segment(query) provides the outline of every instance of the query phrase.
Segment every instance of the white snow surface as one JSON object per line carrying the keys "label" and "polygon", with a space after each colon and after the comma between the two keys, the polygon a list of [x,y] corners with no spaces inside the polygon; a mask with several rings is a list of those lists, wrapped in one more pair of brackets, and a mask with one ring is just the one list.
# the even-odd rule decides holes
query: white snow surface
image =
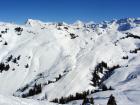
{"label": "white snow surface", "polygon": [[[139,101],[140,93],[140,51],[137,51],[137,53],[130,53],[130,51],[140,48],[140,39],[131,37],[125,38],[127,36],[127,32],[140,37],[140,18],[125,18],[127,19],[116,20],[109,22],[104,22],[100,24],[90,23],[84,23],[78,20],[75,24],[57,23],[53,23],[51,22],[47,23],[37,20],[28,19],[25,25],[18,25],[9,23],[5,23],[1,22],[0,25],[1,36],[0,37],[0,62],[10,66],[10,67],[7,71],[3,70],[0,74],[0,105],[55,105],[55,103],[49,102],[55,98],[67,97],[71,94],[74,95],[78,92],[81,92],[89,90],[93,90],[97,88],[90,85],[92,76],[91,74],[94,70],[97,64],[103,61],[107,63],[110,67],[118,64],[121,66],[119,69],[115,69],[112,75],[107,79],[103,83],[114,88],[114,90],[108,91],[104,91],[99,92],[89,95],[89,97],[94,97],[95,105],[106,105],[107,102],[110,95],[112,94],[116,97],[117,105],[140,105],[140,99]],[[42,88],[42,92],[36,95],[29,97],[28,99],[24,98],[20,98],[23,94],[28,92],[30,88],[32,88],[35,83],[37,84],[41,84]],[[69,102],[68,105],[74,104],[79,105],[83,101],[76,101],[72,102]],[[29,88],[22,92],[16,91],[26,86],[28,84]],[[18,27],[23,29],[22,31],[18,32],[14,29]],[[57,82],[56,79],[59,75],[63,76]],[[42,101],[40,100],[47,95],[47,99]],[[12,59],[9,61],[6,60],[12,55]],[[121,59],[125,56],[128,56],[128,59]],[[47,85],[48,81],[52,81],[53,82]],[[19,57],[15,63],[14,59]],[[71,33],[76,37],[72,38]],[[7,28],[7,32],[1,32],[6,30]],[[14,94],[19,97],[12,96]]]}

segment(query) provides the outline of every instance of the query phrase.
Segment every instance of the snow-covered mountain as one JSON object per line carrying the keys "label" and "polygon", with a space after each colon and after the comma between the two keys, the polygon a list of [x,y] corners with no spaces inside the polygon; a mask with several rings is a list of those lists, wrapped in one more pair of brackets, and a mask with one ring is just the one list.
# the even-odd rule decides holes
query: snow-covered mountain
{"label": "snow-covered mountain", "polygon": [[[28,105],[26,104],[35,105],[54,105],[59,103],[62,104],[64,103],[69,105],[73,104],[78,105],[82,104],[83,100],[80,96],[86,95],[86,97],[94,98],[95,105],[106,105],[110,95],[112,94],[115,98],[118,105],[139,105],[140,103],[139,97],[140,97],[140,51],[140,18],[128,18],[124,19],[109,21],[105,21],[100,24],[97,24],[93,22],[85,23],[78,21],[73,24],[68,24],[63,22],[59,23],[55,23],[51,22],[47,23],[37,20],[28,19],[25,25],[19,25],[8,23],[0,22],[0,92],[0,105]],[[58,103],[53,103],[58,101]]]}

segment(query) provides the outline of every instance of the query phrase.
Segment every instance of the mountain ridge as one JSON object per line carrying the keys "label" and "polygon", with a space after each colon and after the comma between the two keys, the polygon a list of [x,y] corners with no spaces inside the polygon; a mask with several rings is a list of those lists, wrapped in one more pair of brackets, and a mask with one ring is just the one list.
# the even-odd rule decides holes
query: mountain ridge
{"label": "mountain ridge", "polygon": [[[83,93],[88,91],[88,97],[94,97],[95,101],[95,104],[105,105],[107,102],[108,97],[112,94],[115,96],[118,105],[124,105],[124,103],[129,103],[126,105],[139,105],[138,97],[140,96],[139,91],[139,87],[140,87],[138,83],[139,79],[139,64],[140,56],[139,58],[140,38],[140,18],[127,18],[123,19],[106,22],[102,22],[101,24],[92,23],[84,23],[80,21],[73,24],[69,24],[62,22],[55,23],[51,22],[47,23],[37,20],[28,19],[25,25],[19,25],[7,23],[0,23],[0,69],[0,84],[1,82],[0,90],[0,94],[4,96],[7,95],[11,97],[13,94],[13,98],[20,97],[31,100],[45,100],[51,104],[55,104],[50,102],[56,98],[60,99],[63,97],[68,97],[71,95],[75,96],[77,92],[77,94]],[[103,91],[104,84],[107,88],[107,91]],[[77,99],[76,103],[81,105],[81,99],[79,102]],[[73,102],[69,102],[68,104],[73,104]],[[122,97],[125,100],[121,100]],[[111,87],[110,90],[108,88]]]}

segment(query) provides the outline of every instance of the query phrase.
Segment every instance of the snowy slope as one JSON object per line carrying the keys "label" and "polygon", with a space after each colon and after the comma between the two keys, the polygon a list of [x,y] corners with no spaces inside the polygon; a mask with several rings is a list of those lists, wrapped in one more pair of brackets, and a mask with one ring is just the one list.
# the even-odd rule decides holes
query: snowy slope
{"label": "snowy slope", "polygon": [[[95,99],[95,103],[98,104],[105,105],[111,93],[115,96],[118,105],[123,105],[125,102],[128,105],[139,105],[140,103],[137,97],[140,97],[139,86],[140,88],[139,79],[139,62],[140,58],[139,54],[140,46],[140,18],[127,18],[125,19],[115,20],[108,22],[103,22],[100,24],[96,24],[92,22],[88,23],[84,23],[78,20],[75,24],[57,23],[46,23],[36,20],[28,19],[25,25],[19,25],[7,23],[0,23],[0,66],[0,91],[1,97],[0,105],[3,101],[3,99],[9,100],[15,102],[20,100],[26,104],[26,99],[18,98],[13,97],[12,95],[19,97],[24,97],[36,100],[32,103],[30,103],[34,105],[43,104],[47,101],[47,102],[51,101],[55,98],[67,97],[70,95],[75,95],[78,91],[78,93],[89,90],[94,91],[95,89],[99,89],[100,86],[92,86],[91,84],[92,74],[95,70],[96,66],[103,61],[107,63],[108,68],[104,68],[103,73],[98,73],[101,79],[100,83],[108,86],[112,86],[114,90],[110,91],[104,91],[99,92],[89,95],[89,97],[93,96]],[[107,69],[117,65],[119,65],[119,68],[115,69],[111,75],[104,79]],[[37,88],[38,90],[35,94],[29,95],[30,91]],[[39,101],[36,99],[41,100],[47,100],[45,102]],[[6,105],[10,105],[7,102]],[[17,105],[21,102],[17,103]],[[72,104],[71,102],[68,104]]]}

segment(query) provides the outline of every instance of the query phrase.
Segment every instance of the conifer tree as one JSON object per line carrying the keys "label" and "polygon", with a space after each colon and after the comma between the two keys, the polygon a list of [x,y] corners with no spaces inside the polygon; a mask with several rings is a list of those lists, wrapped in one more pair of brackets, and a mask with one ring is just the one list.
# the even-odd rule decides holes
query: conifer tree
{"label": "conifer tree", "polygon": [[116,102],[115,97],[111,94],[108,101],[107,105],[117,105]]}

